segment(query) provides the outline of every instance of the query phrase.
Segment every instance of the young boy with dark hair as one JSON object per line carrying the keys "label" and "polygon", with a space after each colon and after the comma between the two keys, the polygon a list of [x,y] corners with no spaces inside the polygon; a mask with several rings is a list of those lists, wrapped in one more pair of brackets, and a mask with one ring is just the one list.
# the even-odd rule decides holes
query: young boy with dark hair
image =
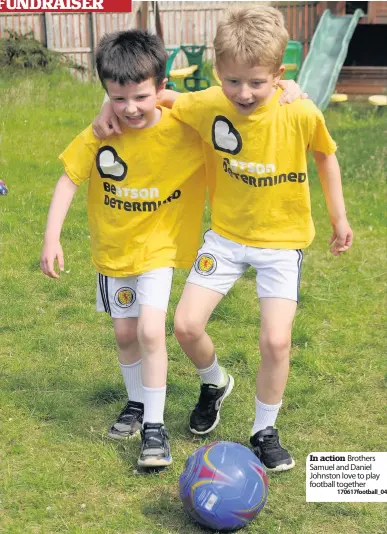
{"label": "young boy with dark hair", "polygon": [[104,142],[94,136],[91,125],[78,136],[60,156],[65,169],[56,186],[50,207],[40,267],[47,276],[58,278],[54,265],[56,259],[62,272],[64,267],[60,235],[64,220],[78,186],[89,179],[88,207],[92,260],[97,272],[97,310],[111,314],[118,351],[118,358],[128,394],[128,403],[108,432],[112,439],[130,438],[141,430],[142,442],[138,465],[146,467],[166,466],[172,462],[168,436],[164,423],[164,409],[166,393],[167,359],[165,332],[165,321],[174,267],[187,268],[191,266],[199,243],[205,192],[205,184],[201,140],[191,128],[172,117],[170,110],[159,107],[155,102],[166,84],[165,71],[167,55],[160,39],[146,32],[132,30],[104,35],[97,50],[97,67],[99,78],[109,97],[124,134]]}
{"label": "young boy with dark hair", "polygon": [[[281,445],[275,424],[288,378],[292,326],[298,302],[303,249],[310,245],[315,233],[311,212],[306,152],[313,152],[333,229],[330,241],[332,254],[338,255],[349,249],[354,238],[346,216],[339,166],[335,154],[336,146],[325,126],[323,115],[310,100],[297,100],[289,106],[281,106],[282,90],[278,87],[284,68],[282,63],[288,37],[281,12],[266,5],[234,9],[219,23],[214,44],[217,72],[222,85],[199,92],[179,95],[165,92],[163,98],[173,102],[173,115],[195,129],[204,141],[208,179],[211,186],[211,229],[205,235],[204,242],[190,273],[175,315],[175,334],[183,350],[193,362],[202,381],[200,396],[188,423],[193,434],[206,435],[218,425],[222,402],[232,391],[234,380],[218,362],[213,343],[205,330],[208,321],[216,306],[249,267],[254,267],[261,314],[261,323],[259,345],[261,361],[257,374],[255,402],[255,418],[250,437],[251,448],[269,470],[282,471],[290,469],[296,464],[288,451]],[[98,134],[107,134],[109,122],[115,128],[113,116],[108,105],[93,124]]]}

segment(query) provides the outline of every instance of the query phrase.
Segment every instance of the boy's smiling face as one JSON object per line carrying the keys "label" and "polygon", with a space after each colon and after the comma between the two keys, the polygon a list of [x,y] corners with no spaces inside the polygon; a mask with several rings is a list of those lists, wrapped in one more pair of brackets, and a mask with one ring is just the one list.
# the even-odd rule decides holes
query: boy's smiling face
{"label": "boy's smiling face", "polygon": [[284,69],[282,66],[275,76],[269,67],[265,66],[251,66],[243,64],[239,64],[232,60],[222,60],[216,67],[219,78],[221,80],[223,93],[232,104],[239,114],[248,116],[252,113],[260,106],[266,103],[274,94],[276,90],[276,86]]}
{"label": "boy's smiling face", "polygon": [[138,129],[142,129],[151,127],[158,122],[160,115],[160,111],[156,106],[157,99],[160,93],[164,88],[166,80],[162,83],[160,87],[156,88],[153,77],[148,79],[139,83],[130,83],[123,85],[111,80],[106,80],[105,84],[114,112],[117,116],[122,124],[130,128]]}

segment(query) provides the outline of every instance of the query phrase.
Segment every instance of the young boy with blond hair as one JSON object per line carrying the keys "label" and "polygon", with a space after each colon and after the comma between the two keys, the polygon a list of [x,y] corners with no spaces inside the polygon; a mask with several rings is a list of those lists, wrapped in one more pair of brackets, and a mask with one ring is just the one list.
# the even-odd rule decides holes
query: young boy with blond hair
{"label": "young boy with blond hair", "polygon": [[298,301],[303,249],[311,245],[315,232],[311,213],[306,152],[313,151],[333,230],[330,240],[332,254],[339,255],[351,247],[353,235],[346,216],[339,166],[335,155],[336,145],[329,134],[322,114],[310,100],[298,100],[288,107],[277,104],[281,93],[277,86],[284,69],[282,62],[288,38],[282,14],[273,7],[260,6],[231,10],[218,26],[214,43],[217,72],[223,86],[178,98],[173,108],[174,115],[197,130],[211,151],[215,178],[212,206],[211,230],[206,233],[205,240],[192,269],[176,312],[175,330],[178,341],[197,369],[202,379],[200,399],[190,417],[191,432],[204,435],[217,426],[221,402],[230,393],[233,383],[231,376],[219,366],[213,343],[204,330],[215,307],[250,265],[256,269],[257,292],[260,304],[261,322],[259,344],[261,359],[256,381],[255,416],[250,439],[253,450],[269,470],[281,471],[290,469],[296,464],[288,451],[281,446],[275,425],[288,377],[292,326]]}
{"label": "young boy with blond hair", "polygon": [[156,101],[166,82],[165,73],[167,55],[160,39],[146,32],[132,30],[104,35],[97,50],[97,67],[99,78],[111,101],[124,135],[102,142],[93,135],[91,125],[73,140],[61,156],[65,171],[57,183],[50,207],[40,267],[47,276],[58,278],[54,265],[56,258],[61,271],[64,266],[60,235],[64,220],[78,186],[89,179],[88,206],[92,259],[97,272],[97,310],[109,313],[112,318],[120,365],[128,395],[128,402],[108,432],[112,439],[131,438],[141,430],[142,443],[138,464],[144,467],[166,466],[172,463],[168,434],[164,425],[164,409],[166,393],[167,360],[165,323],[174,267],[188,268],[192,265],[199,242],[206,184],[204,174],[201,140],[192,129],[171,116],[170,110],[158,107]]}
{"label": "young boy with blond hair", "polygon": [[288,378],[292,326],[298,301],[303,249],[311,244],[315,233],[311,212],[306,152],[313,151],[333,230],[330,240],[332,254],[339,255],[351,247],[353,235],[346,216],[339,166],[335,155],[336,145],[327,131],[322,114],[310,100],[298,100],[288,106],[280,106],[282,92],[278,85],[284,69],[282,62],[288,38],[281,12],[271,7],[257,6],[230,10],[219,24],[214,43],[217,72],[222,85],[199,92],[174,96],[173,115],[195,129],[204,141],[208,177],[211,181],[211,230],[205,233],[204,243],[191,270],[175,315],[175,334],[182,348],[195,365],[202,382],[199,400],[190,417],[190,429],[194,434],[205,435],[218,425],[222,402],[232,391],[234,380],[219,364],[213,343],[205,330],[209,318],[220,301],[251,265],[257,272],[256,280],[261,316],[259,345],[261,360],[257,373],[255,403],[255,418],[250,437],[252,449],[268,470],[281,471],[290,469],[296,464],[288,451],[281,445],[275,424]]}

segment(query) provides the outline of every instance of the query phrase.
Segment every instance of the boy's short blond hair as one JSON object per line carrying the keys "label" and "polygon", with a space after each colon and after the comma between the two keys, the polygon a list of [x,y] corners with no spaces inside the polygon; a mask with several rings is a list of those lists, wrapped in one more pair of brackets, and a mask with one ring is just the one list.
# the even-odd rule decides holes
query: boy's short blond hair
{"label": "boy's short blond hair", "polygon": [[285,50],[289,37],[287,30],[286,30],[282,13],[274,8],[262,5],[250,7],[230,9],[223,20],[218,23],[214,44],[216,63],[221,64],[223,59],[230,59],[239,63],[244,63],[250,66],[264,66],[269,67],[273,73],[277,72],[282,63]]}

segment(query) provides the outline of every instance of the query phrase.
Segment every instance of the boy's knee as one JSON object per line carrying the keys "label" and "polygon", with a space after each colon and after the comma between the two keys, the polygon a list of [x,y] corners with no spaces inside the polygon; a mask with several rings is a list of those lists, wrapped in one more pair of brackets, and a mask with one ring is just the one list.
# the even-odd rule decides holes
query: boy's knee
{"label": "boy's knee", "polygon": [[149,349],[154,348],[159,344],[163,342],[165,337],[165,325],[153,324],[152,322],[140,323],[140,321],[138,325],[137,334],[138,340],[140,344],[149,348]]}
{"label": "boy's knee", "polygon": [[270,357],[280,361],[289,357],[289,353],[291,344],[291,333],[281,333],[275,333],[261,334],[260,342],[260,346],[263,356],[266,352]]}
{"label": "boy's knee", "polygon": [[176,314],[174,322],[175,336],[179,342],[189,342],[196,341],[202,334],[204,330],[203,325],[199,322],[194,319],[182,316],[183,315]]}
{"label": "boy's knee", "polygon": [[120,329],[115,331],[116,342],[118,346],[121,350],[125,350],[129,348],[131,345],[137,341],[137,335],[135,330],[132,330]]}

